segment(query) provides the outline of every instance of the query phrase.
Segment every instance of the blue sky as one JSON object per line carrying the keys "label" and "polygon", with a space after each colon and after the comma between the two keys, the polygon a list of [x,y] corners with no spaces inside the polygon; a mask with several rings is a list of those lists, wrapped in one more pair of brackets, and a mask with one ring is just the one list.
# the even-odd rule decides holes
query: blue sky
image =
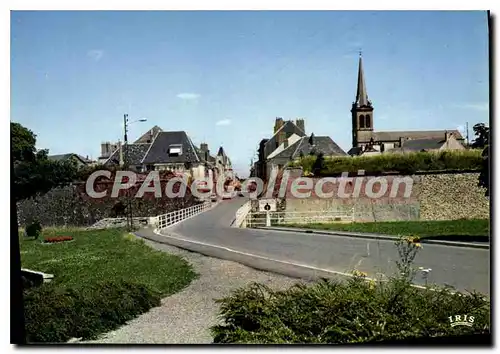
{"label": "blue sky", "polygon": [[233,161],[238,172],[246,174],[259,141],[272,135],[275,116],[287,119],[305,118],[306,133],[329,136],[347,151],[351,143],[350,105],[355,98],[358,52],[362,48],[368,97],[373,101],[375,130],[451,129],[488,121],[488,36],[486,12],[360,12],[356,11],[190,12],[11,12],[11,120],[25,125],[38,135],[38,148],[48,148],[51,154],[73,152],[98,158],[102,141],[122,139],[122,115],[127,112],[131,119],[147,118],[149,122],[130,125],[130,138],[135,139],[155,124],[166,130],[186,130],[196,145],[206,140],[213,153],[222,145]]}

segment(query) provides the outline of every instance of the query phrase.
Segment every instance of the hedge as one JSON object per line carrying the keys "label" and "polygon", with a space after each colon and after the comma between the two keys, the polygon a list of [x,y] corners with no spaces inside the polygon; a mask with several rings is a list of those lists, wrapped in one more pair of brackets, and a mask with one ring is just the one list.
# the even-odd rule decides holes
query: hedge
{"label": "hedge", "polygon": [[[229,297],[219,300],[221,307],[220,311],[224,324],[211,327],[214,343],[253,344],[299,344],[303,343],[330,344],[369,343],[384,341],[407,340],[422,338],[489,333],[489,302],[478,294],[451,294],[446,288],[439,291],[428,291],[412,287],[396,279],[386,284],[374,285],[358,276],[344,283],[325,279],[312,285],[298,284],[284,291],[275,291],[265,285],[255,283],[237,290]],[[451,328],[449,316],[462,315],[474,316],[473,327],[458,326]]]}
{"label": "hedge", "polygon": [[39,288],[31,288],[24,291],[25,323],[28,343],[48,343],[65,342],[72,338],[82,338],[89,339],[94,338],[98,334],[112,330],[152,308],[160,305],[160,294],[148,288],[144,285],[123,281],[109,281],[84,288],[75,289],[70,287],[61,287],[49,283]]}
{"label": "hedge", "polygon": [[[474,149],[472,150],[448,151],[438,152],[416,152],[412,153],[396,154],[387,153],[378,155],[347,157],[325,157],[321,168],[314,174],[317,176],[337,176],[344,172],[357,172],[360,170],[365,170],[365,175],[385,173],[389,173],[412,174],[417,172],[434,171],[461,171],[480,170],[482,166],[481,150]],[[305,156],[297,161],[291,162],[289,167],[302,167],[306,175],[312,173],[314,169],[317,156]]]}
{"label": "hedge", "polygon": [[[312,285],[298,284],[286,290],[276,291],[265,285],[256,283],[236,290],[229,296],[216,301],[221,305],[219,315],[223,320],[221,324],[210,327],[215,343],[252,344],[289,344],[309,343],[332,344],[365,343],[422,339],[433,337],[474,334],[482,335],[490,333],[490,301],[481,294],[474,292],[463,293],[457,292],[453,293],[449,287],[434,287],[416,288],[411,285],[418,271],[413,265],[415,257],[422,247],[419,239],[414,237],[402,237],[396,243],[399,259],[395,261],[397,272],[386,281],[366,278],[367,274],[354,269],[352,278],[346,281],[324,279]],[[457,315],[469,317],[471,326],[452,326],[450,319],[455,320]]]}
{"label": "hedge", "polygon": [[[84,184],[75,184],[68,186],[55,188],[44,194],[20,201],[17,205],[18,211],[18,221],[21,226],[25,226],[37,219],[44,227],[51,226],[89,226],[104,218],[125,217],[127,201],[126,191],[121,190],[117,198],[109,197],[113,186],[104,182],[97,182],[95,186],[96,191],[107,189],[108,195],[100,199],[93,199],[86,195]],[[201,202],[191,194],[188,187],[185,197],[173,198],[163,197],[157,198],[151,193],[145,193],[142,198],[132,198],[133,216],[154,216],[195,205]],[[139,182],[135,187],[129,188],[133,197],[140,186]],[[162,182],[162,191],[165,191],[165,182]]]}

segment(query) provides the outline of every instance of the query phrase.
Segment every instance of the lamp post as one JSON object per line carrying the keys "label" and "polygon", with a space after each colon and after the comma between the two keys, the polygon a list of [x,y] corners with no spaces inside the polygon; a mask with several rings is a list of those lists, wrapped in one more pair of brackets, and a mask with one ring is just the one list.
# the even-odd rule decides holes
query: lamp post
{"label": "lamp post", "polygon": [[[141,119],[131,122],[129,122],[128,118],[128,114],[124,114],[124,145],[125,149],[124,164],[123,169],[126,170],[129,168],[129,159],[128,136],[128,125],[137,122],[146,122],[148,119]],[[127,188],[127,227],[128,231],[132,231],[133,227],[133,217],[132,204],[130,192],[130,188]]]}

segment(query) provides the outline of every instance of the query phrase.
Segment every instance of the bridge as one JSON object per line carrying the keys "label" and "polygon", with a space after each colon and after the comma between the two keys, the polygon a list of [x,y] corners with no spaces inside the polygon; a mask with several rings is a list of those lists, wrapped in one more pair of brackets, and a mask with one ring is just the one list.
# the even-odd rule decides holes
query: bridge
{"label": "bridge", "polygon": [[[399,259],[398,252],[393,241],[365,239],[343,236],[232,227],[237,212],[246,201],[243,197],[212,204],[208,202],[187,211],[177,211],[177,218],[162,216],[157,221],[161,227],[156,229],[143,229],[137,233],[143,237],[154,241],[168,244],[210,256],[233,261],[258,269],[304,279],[313,279],[321,277],[342,279],[352,274],[353,268],[366,273],[371,278],[386,278],[396,273],[395,261]],[[461,291],[474,290],[489,295],[490,291],[489,256],[489,249],[468,248],[444,245],[424,244],[415,259],[414,266],[432,269],[427,282],[443,285],[448,284]],[[417,286],[426,284],[424,278],[418,274],[414,282]]]}

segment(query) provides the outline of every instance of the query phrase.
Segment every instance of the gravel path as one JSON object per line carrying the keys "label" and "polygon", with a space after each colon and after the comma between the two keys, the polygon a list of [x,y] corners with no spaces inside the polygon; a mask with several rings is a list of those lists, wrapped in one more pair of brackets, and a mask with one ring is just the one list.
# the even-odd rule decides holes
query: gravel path
{"label": "gravel path", "polygon": [[253,282],[260,282],[276,289],[285,289],[302,280],[255,270],[237,263],[209,257],[177,248],[169,245],[146,241],[147,244],[156,249],[181,256],[194,266],[194,270],[200,275],[186,288],[180,292],[163,299],[161,305],[138,317],[122,327],[104,335],[100,339],[81,343],[145,344],[208,344],[213,342],[208,328],[218,323],[218,306],[213,300],[229,295],[231,291]]}

